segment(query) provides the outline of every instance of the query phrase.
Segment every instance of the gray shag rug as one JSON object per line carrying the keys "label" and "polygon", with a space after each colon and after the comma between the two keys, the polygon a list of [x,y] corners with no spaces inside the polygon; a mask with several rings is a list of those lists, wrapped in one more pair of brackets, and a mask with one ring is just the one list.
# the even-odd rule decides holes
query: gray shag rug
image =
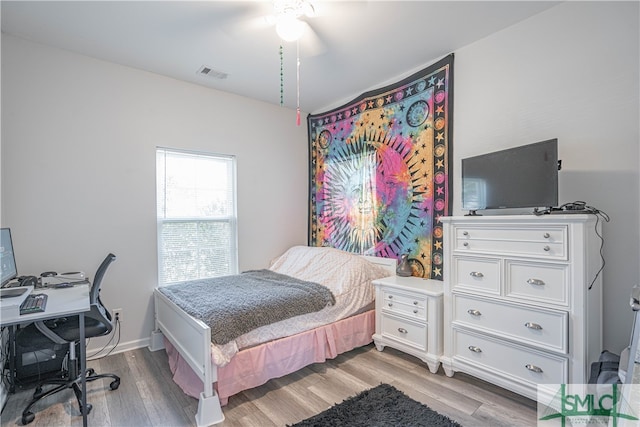
{"label": "gray shag rug", "polygon": [[366,390],[355,396],[351,397],[319,414],[295,424],[290,427],[323,427],[327,426],[336,427],[388,427],[392,426],[405,427],[462,427],[461,425],[447,417],[438,413],[426,406],[410,398],[389,384],[382,384],[374,388]]}

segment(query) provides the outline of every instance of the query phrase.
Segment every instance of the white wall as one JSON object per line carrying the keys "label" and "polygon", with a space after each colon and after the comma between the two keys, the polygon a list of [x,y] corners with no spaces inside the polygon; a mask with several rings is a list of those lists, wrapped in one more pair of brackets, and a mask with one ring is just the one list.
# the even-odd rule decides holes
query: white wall
{"label": "white wall", "polygon": [[560,174],[559,204],[581,200],[611,215],[611,222],[604,224],[606,266],[604,272],[604,347],[618,353],[628,342],[631,330],[631,311],[628,303],[631,287],[640,281],[638,272],[639,248],[639,91],[639,2],[566,2],[536,16],[457,51],[454,66],[454,213],[461,214],[460,159],[473,155],[557,137],[563,168]]}
{"label": "white wall", "polygon": [[101,296],[109,308],[123,308],[123,342],[133,347],[148,338],[153,327],[152,291],[157,279],[155,179],[155,147],[161,146],[237,155],[239,251],[240,269],[261,268],[292,244],[306,244],[308,178],[306,126],[295,126],[295,111],[52,48],[4,35],[2,42],[2,179],[3,183],[2,226],[11,226],[20,274],[36,274],[48,270],[84,270],[92,275],[108,251],[117,254],[117,260],[107,273]]}

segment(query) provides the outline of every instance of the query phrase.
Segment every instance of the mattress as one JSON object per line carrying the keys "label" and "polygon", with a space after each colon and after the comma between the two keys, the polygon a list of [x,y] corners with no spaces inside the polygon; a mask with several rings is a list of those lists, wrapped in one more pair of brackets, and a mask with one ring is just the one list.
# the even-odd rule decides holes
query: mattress
{"label": "mattress", "polygon": [[224,345],[212,345],[212,360],[218,366],[224,366],[241,350],[287,336],[298,334],[348,317],[372,308],[374,303],[373,280],[389,276],[389,271],[379,266],[370,263],[360,256],[332,248],[299,246],[294,246],[272,262],[269,268],[274,271],[304,280],[318,283],[329,288],[335,297],[335,304],[316,312],[294,317],[255,329]]}

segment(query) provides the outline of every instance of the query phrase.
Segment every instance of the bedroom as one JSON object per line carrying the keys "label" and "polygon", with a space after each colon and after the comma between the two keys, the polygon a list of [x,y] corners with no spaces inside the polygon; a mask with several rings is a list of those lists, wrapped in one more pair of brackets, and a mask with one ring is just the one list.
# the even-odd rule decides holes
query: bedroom
{"label": "bedroom", "polygon": [[[68,52],[2,34],[2,165],[1,224],[12,228],[21,273],[37,273],[48,270],[94,270],[107,251],[118,254],[118,262],[109,273],[111,288],[102,290],[106,305],[123,309],[126,322],[122,332],[121,350],[146,346],[153,326],[152,291],[156,284],[155,146],[162,146],[228,153],[230,139],[238,161],[240,270],[262,267],[290,246],[307,242],[307,140],[305,126],[296,127],[292,118],[294,111]],[[629,334],[628,290],[638,281],[640,190],[638,136],[638,3],[566,2],[492,35],[455,51],[454,166],[463,157],[554,137],[560,138],[562,166],[560,201],[584,200],[608,213],[613,220],[605,225],[605,250],[604,346],[610,349],[622,348]],[[278,135],[267,144],[255,145],[255,137],[241,132],[247,111],[257,121],[251,126],[266,135]],[[454,167],[454,213],[462,213],[459,192],[459,167]],[[371,88],[358,88],[344,96],[354,96]],[[499,80],[502,91],[485,82]],[[424,66],[439,58],[424,58]]]}

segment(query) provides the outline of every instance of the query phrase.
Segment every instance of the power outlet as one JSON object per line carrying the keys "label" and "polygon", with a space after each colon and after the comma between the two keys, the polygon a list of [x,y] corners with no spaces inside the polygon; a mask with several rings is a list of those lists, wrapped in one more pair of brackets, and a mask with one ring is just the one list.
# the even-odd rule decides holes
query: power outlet
{"label": "power outlet", "polygon": [[119,308],[118,309],[114,309],[112,310],[114,323],[115,322],[118,322],[122,323],[123,321],[123,309]]}

